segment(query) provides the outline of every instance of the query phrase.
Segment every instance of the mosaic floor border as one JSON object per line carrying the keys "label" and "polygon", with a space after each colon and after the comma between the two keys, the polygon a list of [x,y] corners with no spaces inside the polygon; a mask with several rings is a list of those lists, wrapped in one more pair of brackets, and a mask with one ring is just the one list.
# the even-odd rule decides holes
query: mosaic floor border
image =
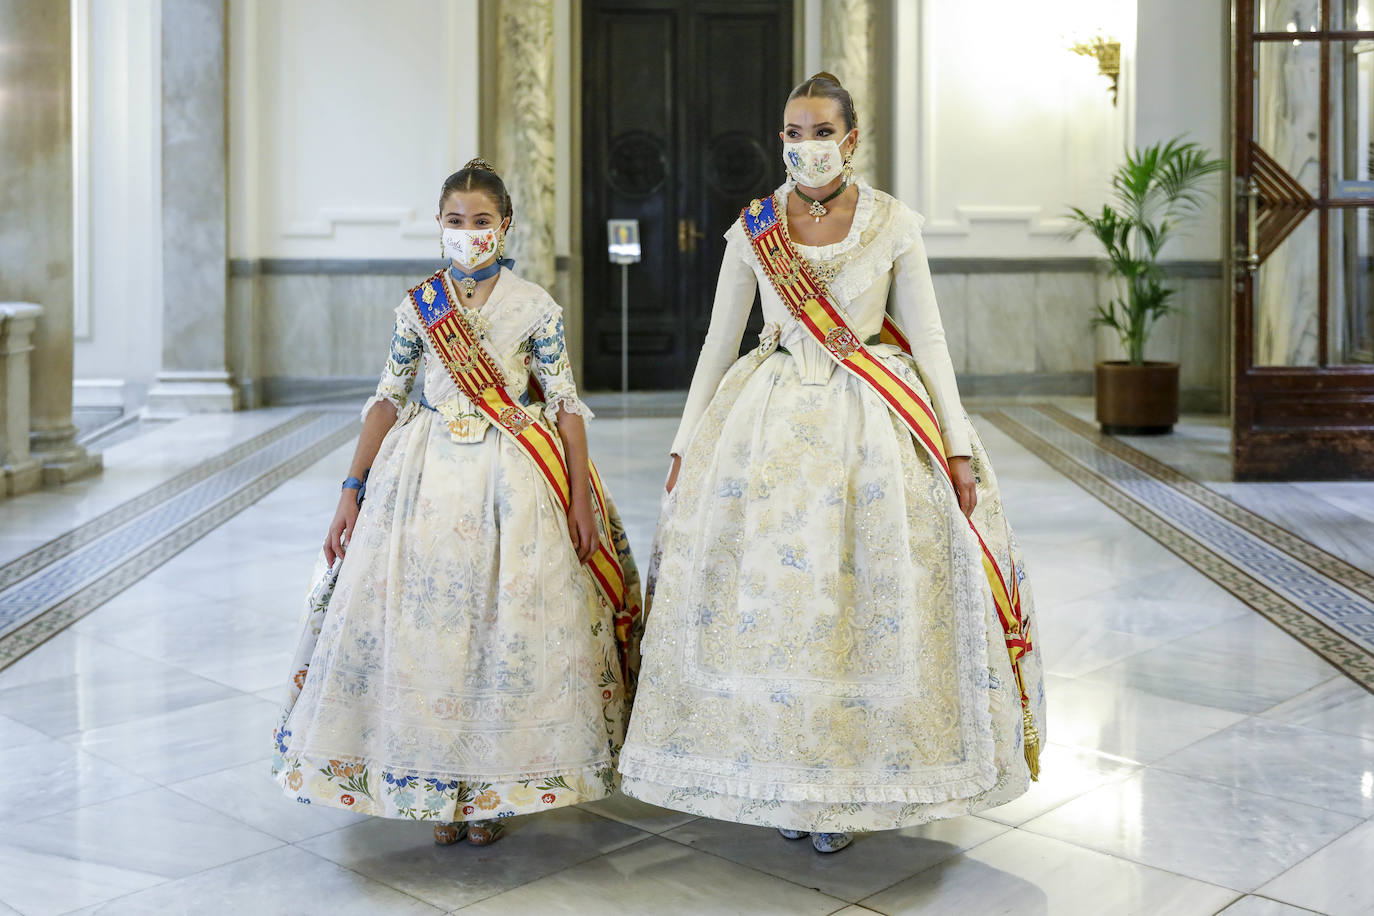
{"label": "mosaic floor border", "polygon": [[[1318,584],[1329,575],[1332,585],[1347,580],[1362,588],[1349,588],[1349,597],[1362,598],[1364,584],[1350,574],[1365,574],[1307,542],[1115,439],[1106,448],[1092,427],[1050,404],[979,409],[978,414],[1217,584],[1286,631],[1370,691],[1374,693],[1374,651],[1335,629],[1324,605],[1285,594],[1242,566],[1242,562],[1310,565],[1312,581]],[[1166,506],[1164,490],[1249,534],[1268,547],[1268,555],[1242,556],[1241,563],[1229,558],[1210,545],[1214,535],[1177,512],[1178,506]],[[1126,468],[1156,487],[1127,488],[1121,480],[1090,466],[1071,452],[1072,442],[1055,443],[1042,434],[1046,423],[1088,446],[1117,469]],[[1373,607],[1366,623],[1374,626]]]}
{"label": "mosaic floor border", "polygon": [[[302,420],[275,437],[264,434],[204,463],[212,468],[203,474],[200,466],[129,502],[143,507],[140,513],[127,503],[106,514],[116,521],[102,523],[103,528],[0,595],[0,611],[22,615],[11,624],[11,629],[0,638],[0,670],[130,586],[248,506],[357,435],[359,423],[353,413],[313,412],[302,414]],[[106,552],[86,565],[93,567],[75,590],[62,586],[63,566],[84,559],[80,553],[107,546]],[[101,538],[131,524],[148,528],[131,544],[99,543]],[[176,484],[181,491],[163,494],[155,492]],[[237,455],[238,461],[224,461],[227,455]],[[172,512],[178,500],[187,504]],[[51,585],[44,578],[60,580]],[[255,442],[257,450],[245,448]],[[14,595],[21,590],[32,594]]]}
{"label": "mosaic floor border", "polygon": [[10,588],[14,584],[121,526],[137,516],[167,501],[211,476],[321,417],[320,411],[303,411],[266,431],[206,460],[75,528],[0,566],[0,591]]}

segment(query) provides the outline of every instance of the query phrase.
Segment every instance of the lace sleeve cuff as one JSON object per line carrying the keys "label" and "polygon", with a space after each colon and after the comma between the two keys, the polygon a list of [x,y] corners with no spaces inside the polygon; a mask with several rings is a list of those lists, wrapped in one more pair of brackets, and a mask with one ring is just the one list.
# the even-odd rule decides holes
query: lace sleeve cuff
{"label": "lace sleeve cuff", "polygon": [[545,403],[545,416],[551,424],[557,425],[560,410],[580,416],[585,420],[593,419],[595,415],[587,405],[574,394],[549,394]]}

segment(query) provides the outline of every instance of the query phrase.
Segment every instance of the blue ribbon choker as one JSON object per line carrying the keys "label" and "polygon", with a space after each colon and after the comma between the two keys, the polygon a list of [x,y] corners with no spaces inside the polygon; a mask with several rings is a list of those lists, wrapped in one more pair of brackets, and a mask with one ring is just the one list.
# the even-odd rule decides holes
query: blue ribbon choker
{"label": "blue ribbon choker", "polygon": [[449,272],[455,283],[463,292],[466,298],[472,298],[474,294],[477,283],[497,275],[502,268],[513,269],[515,263],[513,259],[505,258],[496,260],[493,264],[470,273],[466,273],[450,263]]}

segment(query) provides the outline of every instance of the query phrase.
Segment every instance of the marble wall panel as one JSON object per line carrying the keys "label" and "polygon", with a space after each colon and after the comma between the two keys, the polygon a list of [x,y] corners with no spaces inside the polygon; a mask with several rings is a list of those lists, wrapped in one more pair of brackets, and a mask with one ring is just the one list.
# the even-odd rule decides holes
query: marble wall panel
{"label": "marble wall panel", "polygon": [[1033,324],[1035,314],[1033,293],[1035,276],[1030,273],[989,273],[967,275],[967,373],[973,375],[1003,375],[1017,373],[1033,373],[1036,369],[1036,344],[1034,334],[1026,331]]}
{"label": "marble wall panel", "polygon": [[1035,371],[1039,373],[1090,372],[1094,363],[1092,319],[1096,304],[1096,277],[1086,273],[1042,273],[1036,275],[1033,290],[1033,333],[1035,345]]}
{"label": "marble wall panel", "polygon": [[[964,393],[978,396],[1090,394],[1094,360],[1119,358],[1119,348],[1111,332],[1090,329],[1089,321],[1096,305],[1111,288],[1105,279],[1089,271],[1060,270],[1007,273],[940,271],[933,278],[949,348]],[[331,391],[331,386],[370,387],[386,356],[395,306],[418,277],[393,273],[262,273],[240,270],[231,283],[231,351],[237,379],[258,383],[260,400]],[[1163,322],[1148,353],[1151,358],[1181,359],[1184,409],[1220,410],[1229,381],[1226,307],[1220,278],[1178,277],[1180,314]],[[245,327],[252,327],[253,354],[239,353]],[[570,327],[570,343],[578,329]]]}
{"label": "marble wall panel", "polygon": [[935,274],[933,278],[935,292],[940,311],[945,334],[955,372],[961,374],[967,371],[968,339],[968,276],[964,274]]}

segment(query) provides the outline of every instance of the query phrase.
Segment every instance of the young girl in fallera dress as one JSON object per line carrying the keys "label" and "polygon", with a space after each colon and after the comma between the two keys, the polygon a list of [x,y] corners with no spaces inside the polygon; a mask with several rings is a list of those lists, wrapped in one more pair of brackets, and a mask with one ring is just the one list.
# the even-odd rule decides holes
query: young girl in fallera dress
{"label": "young girl in fallera dress", "polygon": [[[518,277],[501,255],[513,212],[506,186],[488,164],[476,159],[443,183],[439,207],[442,247],[451,264],[406,294],[397,308],[391,351],[375,395],[364,408],[364,425],[328,537],[292,672],[291,694],[275,734],[274,776],[289,798],[382,816],[435,822],[436,843],[495,841],[505,818],[599,799],[613,792],[637,662],[639,583],[623,526],[588,460],[583,418],[592,416],[578,396],[565,348],[561,310],[545,290]],[[423,365],[423,396],[410,395]]]}
{"label": "young girl in fallera dress", "polygon": [[[920,233],[922,218],[895,199],[850,176],[847,161],[859,139],[852,100],[834,77],[821,73],[795,88],[784,109],[783,152],[790,179],[771,198],[753,202],[730,231],[708,332],[676,439],[660,531],[636,710],[620,761],[625,794],[662,806],[731,821],[771,826],[826,853],[846,847],[853,832],[900,828],[1002,805],[1027,790],[1045,734],[1042,675],[1034,638],[1033,601],[986,454],[961,408]],[[756,289],[761,290],[766,327],[757,351],[735,360]]]}

